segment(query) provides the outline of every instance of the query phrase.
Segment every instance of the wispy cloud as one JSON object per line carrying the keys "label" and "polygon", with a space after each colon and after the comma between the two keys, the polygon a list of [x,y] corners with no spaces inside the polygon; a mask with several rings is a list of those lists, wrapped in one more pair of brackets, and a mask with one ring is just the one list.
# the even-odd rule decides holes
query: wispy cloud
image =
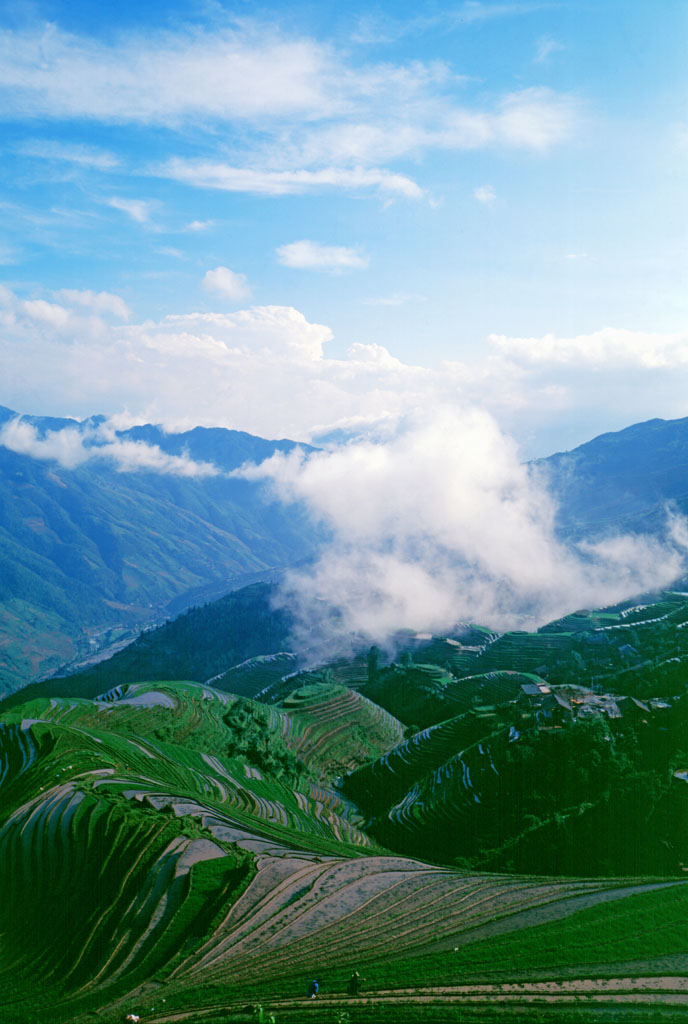
{"label": "wispy cloud", "polygon": [[533,59],[535,63],[545,63],[553,53],[566,49],[562,44],[548,36],[541,36],[537,42],[535,55]]}
{"label": "wispy cloud", "polygon": [[130,199],[115,196],[107,200],[107,204],[113,208],[125,213],[133,220],[141,224],[149,223],[152,211],[152,203],[146,200]]}
{"label": "wispy cloud", "polygon": [[486,3],[479,0],[465,0],[464,3],[453,9],[448,18],[456,24],[470,24],[524,15],[540,11],[551,6],[549,2],[526,2],[500,3],[492,2]]}
{"label": "wispy cloud", "polygon": [[225,266],[219,266],[213,270],[207,271],[203,279],[204,288],[234,302],[242,302],[250,297],[251,290],[245,275],[233,271]]}
{"label": "wispy cloud", "polygon": [[336,271],[354,269],[363,269],[367,267],[369,262],[368,257],[362,254],[356,249],[349,247],[322,244],[308,240],[302,240],[280,246],[276,251],[278,261],[285,266],[298,269],[310,269]]}
{"label": "wispy cloud", "polygon": [[466,0],[461,5],[447,5],[436,13],[427,13],[419,14],[414,17],[398,18],[378,12],[367,13],[359,19],[353,34],[354,41],[361,44],[382,44],[395,42],[405,37],[435,31],[455,31],[471,25],[532,14],[552,6],[551,2],[491,3],[473,2]]}
{"label": "wispy cloud", "polygon": [[[531,88],[473,103],[465,97],[466,79],[444,62],[373,63],[360,60],[360,55],[314,39],[285,37],[247,20],[238,28],[214,32],[184,29],[149,37],[134,35],[116,37],[109,43],[52,26],[0,33],[0,97],[11,117],[99,121],[103,123],[162,125],[186,141],[185,127],[192,122],[198,137],[206,140],[211,156],[190,158],[179,155],[147,169],[150,174],[200,187],[265,195],[285,195],[327,190],[370,191],[418,200],[425,192],[414,179],[387,166],[393,160],[419,157],[431,149],[462,150],[502,146],[544,151],[572,136],[579,116],[576,99],[544,88]],[[117,156],[94,147],[36,139],[24,146],[25,153],[105,170],[116,167]],[[463,24],[528,12],[543,5],[466,3],[442,16]],[[235,155],[231,161],[211,158],[218,151],[218,127],[234,126]],[[131,205],[139,200],[119,199],[120,209],[128,202],[130,215],[144,223],[144,207]]]}
{"label": "wispy cloud", "polygon": [[118,157],[108,151],[84,144],[69,144],[54,140],[39,139],[25,141],[19,148],[19,152],[24,155],[52,161],[63,161],[99,170],[111,170],[121,165]]}
{"label": "wispy cloud", "polygon": [[13,247],[0,242],[0,265],[5,266],[13,265],[17,263],[21,262],[22,258],[20,253]]}
{"label": "wispy cloud", "polygon": [[221,163],[174,158],[165,164],[153,169],[152,173],[194,186],[233,192],[242,192],[266,195],[283,195],[305,193],[330,189],[373,189],[410,198],[418,198],[423,194],[420,188],[411,178],[388,171],[372,168],[348,168],[328,167],[315,170],[301,169],[280,171],[234,166]]}
{"label": "wispy cloud", "polygon": [[0,34],[0,93],[4,93],[5,109],[16,116],[52,118],[85,118],[116,122],[173,124],[187,118],[240,119],[331,110],[337,93],[328,75],[333,60],[327,47],[308,40],[284,40],[251,32],[159,32],[155,36],[131,35],[105,43],[89,36],[72,34],[50,24],[18,31],[6,29]]}

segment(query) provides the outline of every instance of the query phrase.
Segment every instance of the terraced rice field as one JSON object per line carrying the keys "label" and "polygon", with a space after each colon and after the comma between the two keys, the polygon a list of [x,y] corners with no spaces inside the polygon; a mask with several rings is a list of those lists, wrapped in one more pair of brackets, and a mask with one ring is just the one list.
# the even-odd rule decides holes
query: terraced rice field
{"label": "terraced rice field", "polygon": [[312,696],[305,691],[298,690],[284,702],[282,733],[289,748],[310,765],[317,767],[326,777],[333,778],[350,771],[395,746],[402,740],[404,729],[401,723],[386,711],[355,691],[336,686],[324,688],[323,694],[318,687]]}
{"label": "terraced rice field", "polygon": [[[154,683],[118,689],[97,700],[39,700],[9,713],[0,725],[0,857],[4,870],[0,877],[0,1014],[3,1020],[50,1024],[99,1018],[111,1022],[145,1007],[146,1020],[220,1021],[249,1019],[240,1010],[249,1002],[272,999],[278,1020],[302,1021],[304,981],[314,975],[322,979],[322,998],[308,1010],[311,1020],[332,1021],[353,968],[366,975],[370,999],[347,1003],[352,1021],[457,1019],[458,1008],[475,1011],[497,997],[514,1009],[554,995],[531,977],[532,990],[495,987],[514,980],[528,938],[548,928],[563,928],[599,907],[619,907],[666,891],[644,880],[555,879],[464,873],[388,854],[360,830],[357,809],[328,784],[307,780],[295,791],[256,767],[222,755],[223,715],[234,698],[205,685]],[[326,761],[329,743],[358,742],[350,725],[357,715],[370,715],[369,702],[343,688],[321,701],[313,691],[287,709],[270,708],[270,726],[284,731],[294,747]],[[560,973],[562,950],[581,949],[582,962],[595,961],[588,934],[600,935],[593,921],[565,940],[544,936],[528,955],[528,971],[545,953]],[[388,759],[402,765],[456,741],[459,721],[428,731],[423,743],[398,745]],[[554,993],[560,1006],[578,992],[575,979]],[[662,949],[677,954],[688,951],[670,932]],[[620,959],[614,936],[601,960]],[[394,732],[399,724],[382,715],[379,721]],[[598,1004],[610,993],[590,990]],[[518,934],[525,937],[515,950],[509,944]],[[486,978],[502,965],[501,978]],[[614,1006],[628,993],[619,988]]]}

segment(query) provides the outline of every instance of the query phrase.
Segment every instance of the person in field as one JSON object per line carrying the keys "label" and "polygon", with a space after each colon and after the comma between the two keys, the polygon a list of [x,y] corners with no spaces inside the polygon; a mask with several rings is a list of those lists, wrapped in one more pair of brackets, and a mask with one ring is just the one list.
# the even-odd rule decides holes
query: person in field
{"label": "person in field", "polygon": [[351,976],[348,983],[347,992],[350,997],[355,997],[360,995],[361,984],[367,979],[361,977],[358,971],[354,971]]}

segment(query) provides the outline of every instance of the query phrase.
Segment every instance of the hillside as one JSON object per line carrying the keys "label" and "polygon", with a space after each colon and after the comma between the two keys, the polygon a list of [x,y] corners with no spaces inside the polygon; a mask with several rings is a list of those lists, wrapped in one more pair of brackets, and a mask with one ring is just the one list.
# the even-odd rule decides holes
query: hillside
{"label": "hillside", "polygon": [[[257,583],[233,592],[214,602],[188,611],[159,627],[146,632],[109,659],[66,677],[58,677],[31,684],[0,701],[0,709],[40,696],[68,695],[91,698],[114,687],[142,680],[158,680],[181,678],[202,682],[212,679],[218,687],[252,697],[264,687],[266,679],[273,679],[275,668],[279,677],[294,670],[296,656],[283,651],[289,641],[290,619],[286,611],[272,608],[273,589],[269,584]],[[236,688],[231,685],[239,673],[244,680]]]}
{"label": "hillside", "polygon": [[[256,1000],[272,1004],[280,1022],[298,1012],[305,979],[317,975],[326,998],[308,1016],[330,1021],[352,971],[361,968],[374,1003],[396,988],[402,1000],[392,999],[395,1019],[409,1022],[433,985],[456,986],[456,979],[519,978],[536,963],[547,963],[554,974],[583,962],[590,977],[632,954],[646,973],[654,958],[680,952],[677,928],[685,911],[685,888],[638,880],[568,879],[488,875],[434,867],[381,850],[364,834],[355,808],[320,780],[301,742],[305,730],[282,727],[294,707],[258,709],[262,739],[254,745],[236,725],[241,701],[211,688],[185,682],[127,686],[94,699],[42,698],[6,713],[0,723],[2,808],[0,930],[3,935],[0,995],[3,1021],[55,1023],[101,1018],[110,1022],[144,1009],[147,1020],[249,1021]],[[476,989],[465,1004],[460,992],[435,1020],[468,1019]],[[297,693],[294,700],[325,726],[321,695]],[[645,919],[664,925],[628,940],[629,923]],[[331,716],[342,758],[351,747]],[[604,910],[604,942],[594,912]],[[347,717],[354,726],[360,713],[351,705]],[[42,985],[34,985],[39,964]]]}
{"label": "hillside", "polygon": [[616,531],[653,532],[663,530],[666,503],[684,514],[688,513],[688,418],[667,421],[655,419],[602,435],[568,452],[555,454],[532,464],[540,469],[559,504],[558,524],[562,532],[577,537]]}
{"label": "hillside", "polygon": [[[270,571],[308,556],[313,550],[312,528],[297,511],[272,504],[260,486],[226,476],[246,461],[260,461],[276,451],[290,451],[293,441],[266,441],[238,431],[199,428],[180,434],[167,434],[152,425],[116,432],[115,439],[131,461],[123,465],[92,453],[107,449],[99,442],[86,449],[91,457],[69,469],[54,458],[38,458],[0,446],[0,697],[75,660],[86,659],[133,638],[144,627],[157,623],[193,604],[216,597]],[[98,417],[82,422],[24,417],[35,432],[35,447],[55,436],[72,438],[71,444],[86,444],[101,421]],[[215,475],[185,475],[189,462],[216,467]],[[160,471],[154,471],[142,458],[159,450]],[[8,423],[15,414],[0,407],[0,423]]]}

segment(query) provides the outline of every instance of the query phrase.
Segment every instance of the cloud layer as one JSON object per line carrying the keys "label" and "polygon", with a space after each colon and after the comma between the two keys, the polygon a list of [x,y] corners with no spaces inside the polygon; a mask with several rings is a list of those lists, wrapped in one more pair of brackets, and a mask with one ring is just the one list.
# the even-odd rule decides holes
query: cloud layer
{"label": "cloud layer", "polygon": [[330,645],[355,634],[382,644],[400,627],[445,633],[461,622],[477,622],[499,628],[532,628],[578,608],[603,606],[674,581],[685,567],[684,524],[670,524],[667,541],[626,536],[568,548],[557,540],[554,527],[555,508],[542,482],[520,460],[516,446],[484,411],[445,409],[411,418],[402,432],[382,443],[361,442],[307,457],[298,452],[273,457],[259,466],[246,466],[240,473],[248,479],[269,481],[283,502],[301,502],[331,537],[314,569],[289,573],[281,600],[297,612],[305,643],[321,621],[331,628],[322,639]]}
{"label": "cloud layer", "polygon": [[[676,417],[688,414],[685,373],[688,368],[688,335],[643,333],[611,328],[575,338],[490,336],[483,358],[424,366],[399,359],[383,346],[359,341],[341,355],[328,355],[333,332],[324,324],[311,323],[293,307],[259,306],[234,311],[169,315],[158,321],[133,322],[127,303],[114,293],[64,289],[26,300],[0,286],[0,359],[4,374],[3,403],[20,411],[87,417],[95,411],[111,415],[126,409],[139,422],[160,422],[170,429],[187,429],[197,425],[231,427],[263,436],[309,441],[335,430],[377,435],[391,431],[414,410],[445,406],[480,406],[488,410],[508,433],[516,433],[529,455],[545,455],[569,445],[568,421],[586,422],[585,435],[577,425],[575,443],[587,440],[596,432],[658,416]],[[215,268],[209,280],[232,287],[245,282],[227,268]],[[376,301],[399,302],[412,297],[402,295]],[[617,419],[610,424],[610,394]]]}

